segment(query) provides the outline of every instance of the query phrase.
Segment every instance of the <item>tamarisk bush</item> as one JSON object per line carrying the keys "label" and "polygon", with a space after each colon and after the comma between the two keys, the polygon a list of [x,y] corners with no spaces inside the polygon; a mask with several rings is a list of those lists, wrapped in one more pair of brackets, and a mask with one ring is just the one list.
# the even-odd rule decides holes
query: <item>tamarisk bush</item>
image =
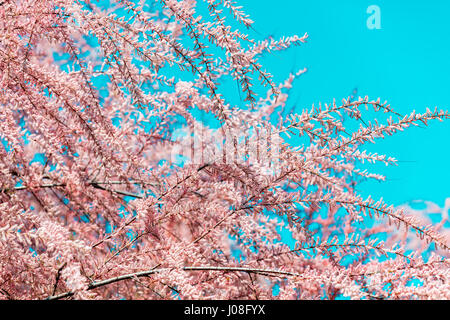
{"label": "tamarisk bush", "polygon": [[[445,225],[449,211],[435,227],[409,206],[395,208],[380,200],[362,197],[356,188],[366,179],[385,180],[383,175],[367,172],[364,162],[396,165],[395,158],[366,151],[363,146],[414,125],[450,118],[448,112],[435,109],[403,116],[378,99],[352,97],[304,109],[299,115],[284,111],[294,80],[307,70],[290,74],[284,82],[276,83],[260,62],[262,56],[306,43],[308,34],[255,41],[251,18],[232,0],[85,1],[53,0],[0,0],[0,298],[6,299],[449,299],[449,245]],[[241,102],[237,106],[222,85],[226,79],[238,85]],[[209,117],[211,124],[201,120],[199,114]],[[221,134],[211,144],[213,133]]]}

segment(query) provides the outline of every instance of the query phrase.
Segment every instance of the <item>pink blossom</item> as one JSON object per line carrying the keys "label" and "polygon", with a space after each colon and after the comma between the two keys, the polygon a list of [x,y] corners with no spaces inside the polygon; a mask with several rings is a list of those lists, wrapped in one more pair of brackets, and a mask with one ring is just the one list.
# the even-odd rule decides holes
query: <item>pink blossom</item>
{"label": "pink blossom", "polygon": [[[0,4],[0,222],[0,299],[175,299],[336,299],[344,296],[354,299],[449,299],[449,243],[448,220],[449,198],[443,207],[427,202],[425,210],[415,210],[411,204],[396,207],[360,194],[359,182],[369,179],[384,181],[385,177],[360,165],[370,163],[397,164],[396,158],[365,150],[365,146],[412,126],[450,118],[449,112],[437,109],[402,115],[378,98],[354,97],[312,106],[296,114],[288,111],[291,91],[295,89],[294,82],[306,69],[288,75],[278,84],[260,62],[265,54],[307,44],[308,34],[258,41],[246,33],[254,22],[235,1],[204,0],[208,12],[201,17],[196,0],[160,0],[152,10],[140,1],[114,0],[108,10],[91,1],[10,0]],[[237,81],[243,102],[237,107],[221,92],[223,80]],[[193,114],[198,111],[218,120],[215,128],[208,126]],[[180,139],[189,142],[187,153],[180,151]],[[433,224],[429,214],[440,214],[440,222]],[[352,132],[343,120],[359,124]],[[43,161],[30,163],[38,153],[45,156]],[[376,118],[366,119],[369,107]],[[291,143],[290,137],[297,137],[300,144]]]}

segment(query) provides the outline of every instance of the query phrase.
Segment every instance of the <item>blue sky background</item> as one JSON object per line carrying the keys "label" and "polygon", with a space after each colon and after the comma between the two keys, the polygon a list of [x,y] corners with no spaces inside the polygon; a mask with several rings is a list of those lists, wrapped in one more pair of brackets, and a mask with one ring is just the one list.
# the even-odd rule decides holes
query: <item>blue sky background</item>
{"label": "blue sky background", "polygon": [[[402,114],[410,113],[414,109],[418,112],[425,112],[426,106],[433,110],[435,106],[446,110],[450,108],[450,18],[450,1],[442,0],[423,1],[403,0],[388,1],[376,0],[369,1],[359,0],[320,0],[310,1],[288,0],[271,1],[267,0],[242,0],[238,2],[255,22],[254,27],[258,33],[250,30],[249,34],[257,39],[272,34],[275,39],[294,34],[302,35],[308,31],[309,39],[307,44],[262,59],[263,66],[274,75],[275,80],[283,81],[290,71],[306,67],[309,71],[296,81],[289,104],[296,104],[296,113],[319,102],[330,103],[334,97],[338,101],[349,96],[354,88],[358,88],[358,95],[375,99],[380,97],[382,102],[387,100],[393,109]],[[431,121],[428,127],[412,128],[367,146],[368,150],[392,156],[401,161],[398,166],[371,166],[372,171],[387,175],[387,182],[364,182],[359,189],[364,196],[371,194],[374,198],[382,197],[390,204],[398,205],[411,200],[421,199],[434,201],[442,207],[446,198],[450,196],[450,160],[450,122]],[[377,5],[381,11],[381,30],[368,30],[366,22],[370,15],[366,11],[370,5]]]}

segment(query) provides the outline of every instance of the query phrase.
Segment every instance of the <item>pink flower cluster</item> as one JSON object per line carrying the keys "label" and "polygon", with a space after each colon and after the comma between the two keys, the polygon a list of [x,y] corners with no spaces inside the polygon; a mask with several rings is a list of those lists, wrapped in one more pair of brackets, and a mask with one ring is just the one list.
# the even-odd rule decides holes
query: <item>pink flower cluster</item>
{"label": "pink flower cluster", "polygon": [[[368,172],[363,162],[397,164],[394,158],[363,150],[364,145],[423,122],[448,119],[450,113],[436,109],[403,116],[381,101],[354,97],[304,109],[299,115],[286,111],[294,80],[307,70],[300,70],[278,85],[259,62],[262,55],[306,43],[308,34],[256,41],[246,33],[254,21],[232,0],[159,0],[149,4],[144,1],[111,0],[108,9],[91,0],[0,0],[0,298],[7,299],[332,299],[347,297],[354,299],[450,299],[449,264],[448,202],[444,209],[431,205],[421,212],[407,205],[398,208],[360,195],[357,186],[364,179],[385,180],[383,175]],[[254,132],[250,135],[230,137],[225,145],[231,157],[187,162],[173,162],[177,128],[184,127],[191,133],[200,121],[194,110],[215,118],[224,132]],[[221,92],[221,81],[228,78],[238,83],[244,102],[236,107]],[[428,213],[442,212],[442,221],[437,225],[429,224]],[[385,119],[364,120],[368,108]],[[247,161],[250,148],[262,161]],[[269,139],[254,138],[269,131]],[[348,120],[356,124],[354,131],[347,126]],[[277,161],[276,169],[271,167],[272,159]],[[38,153],[43,161],[34,161]],[[200,128],[210,130],[205,122]]]}

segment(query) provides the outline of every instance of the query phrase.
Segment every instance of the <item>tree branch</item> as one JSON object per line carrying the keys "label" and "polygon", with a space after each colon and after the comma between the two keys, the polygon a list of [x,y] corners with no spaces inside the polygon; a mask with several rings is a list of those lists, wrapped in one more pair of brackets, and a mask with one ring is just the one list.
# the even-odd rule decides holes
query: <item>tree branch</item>
{"label": "tree branch", "polygon": [[[278,270],[262,269],[255,268],[235,267],[226,267],[204,266],[187,266],[182,268],[183,271],[196,271],[239,272],[250,273],[262,275],[271,277],[290,276],[296,277],[301,276],[301,274],[292,272]],[[93,282],[88,286],[87,290],[91,290],[124,280],[133,279],[131,278],[147,277],[153,274],[158,273],[165,270],[172,270],[175,268],[165,268],[159,269],[153,268],[149,270],[133,273],[115,277],[100,281]],[[49,296],[46,300],[57,300],[69,297],[75,294],[73,291],[69,291],[58,295]]]}

